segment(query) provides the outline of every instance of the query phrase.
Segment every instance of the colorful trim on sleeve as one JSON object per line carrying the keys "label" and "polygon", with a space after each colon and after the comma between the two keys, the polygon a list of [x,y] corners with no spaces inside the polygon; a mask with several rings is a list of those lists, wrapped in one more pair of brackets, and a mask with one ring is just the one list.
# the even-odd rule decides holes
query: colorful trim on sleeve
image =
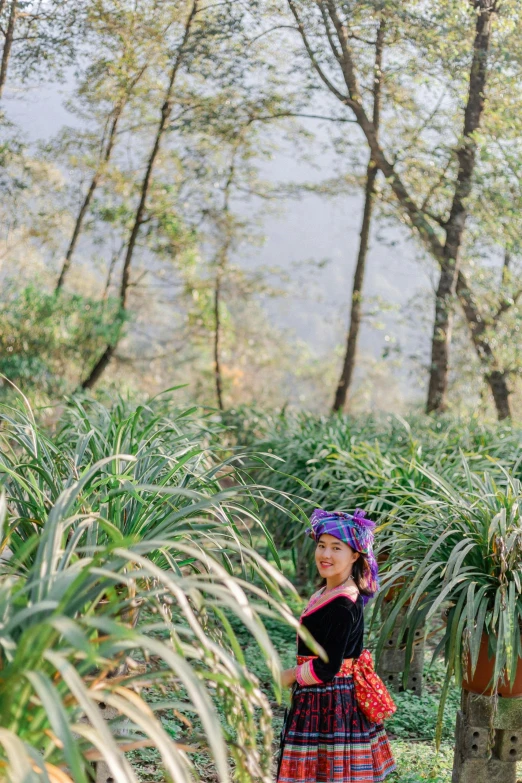
{"label": "colorful trim on sleeve", "polygon": [[296,667],[296,679],[299,685],[304,686],[322,684],[322,680],[318,678],[313,669],[313,661],[310,660]]}

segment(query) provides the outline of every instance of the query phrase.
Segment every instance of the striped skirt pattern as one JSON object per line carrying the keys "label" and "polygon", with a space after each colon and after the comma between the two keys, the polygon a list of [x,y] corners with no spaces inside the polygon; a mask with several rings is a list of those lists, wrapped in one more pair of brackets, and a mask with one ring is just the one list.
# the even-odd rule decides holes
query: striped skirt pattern
{"label": "striped skirt pattern", "polygon": [[355,700],[354,685],[352,677],[336,676],[332,682],[315,686],[295,687],[290,711],[283,727],[277,783],[378,783],[396,768],[386,733],[382,725],[373,724],[359,711]]}

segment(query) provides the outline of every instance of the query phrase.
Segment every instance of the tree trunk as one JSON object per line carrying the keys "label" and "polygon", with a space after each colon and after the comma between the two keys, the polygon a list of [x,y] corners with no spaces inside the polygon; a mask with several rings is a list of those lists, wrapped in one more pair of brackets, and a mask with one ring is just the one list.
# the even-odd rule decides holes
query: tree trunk
{"label": "tree trunk", "polygon": [[115,352],[117,345],[117,341],[112,344],[108,344],[105,349],[102,355],[98,360],[88,376],[82,381],[81,386],[82,389],[92,389],[103,374],[110,362]]}
{"label": "tree trunk", "polygon": [[236,157],[241,143],[242,133],[240,132],[236,138],[236,143],[232,155],[224,188],[223,206],[220,216],[221,229],[224,233],[223,240],[217,251],[214,259],[216,270],[214,296],[214,374],[217,402],[220,410],[224,410],[221,364],[221,345],[222,335],[220,305],[223,278],[227,269],[233,237],[230,221],[230,198],[236,170]]}
{"label": "tree trunk", "polygon": [[[81,389],[90,389],[94,387],[98,380],[102,375],[112,358],[116,348],[116,344],[113,345],[109,344],[95,366],[91,371],[88,377],[83,380],[81,384]],[[102,300],[107,301],[113,270],[115,265],[119,257],[119,253],[114,253],[110,263],[104,292]]]}
{"label": "tree trunk", "polygon": [[441,271],[436,296],[434,329],[433,329],[429,386],[426,408],[427,413],[441,412],[447,407],[447,391],[452,321],[453,302],[457,282],[459,258],[467,215],[466,201],[471,192],[476,156],[476,144],[473,135],[480,126],[485,101],[484,90],[485,90],[492,14],[490,0],[479,0],[473,54],[463,132],[463,141],[457,154],[459,167],[450,215],[446,225],[446,239],[443,256],[441,260]]}
{"label": "tree trunk", "polygon": [[511,418],[511,413],[509,397],[510,393],[508,386],[508,378],[507,373],[499,370],[494,370],[493,372],[486,374],[485,378],[491,390],[497,414],[498,420],[500,421]]}
{"label": "tree trunk", "polygon": [[457,265],[454,259],[449,259],[447,263],[443,263],[435,298],[435,310],[434,327],[432,337],[430,372],[426,413],[441,412],[446,409],[449,360],[449,352],[451,339],[452,316],[455,279],[455,275],[457,271]]}
{"label": "tree trunk", "polygon": [[7,29],[5,39],[0,67],[0,97],[1,99],[6,80],[9,61],[14,35],[14,31],[18,10],[19,0],[12,0]]}
{"label": "tree trunk", "polygon": [[511,252],[507,249],[505,249],[502,273],[502,281],[504,285],[508,278],[509,270],[511,262]]}
{"label": "tree trunk", "polygon": [[173,105],[173,94],[176,77],[183,58],[185,46],[189,36],[192,23],[197,10],[198,0],[194,0],[185,28],[184,36],[179,48],[178,53],[172,68],[165,98],[161,111],[160,120],[142,184],[139,203],[137,209],[125,257],[120,288],[120,298],[124,311],[126,307],[130,270],[133,256],[140,228],[144,218],[146,202],[152,177],[152,173],[157,156],[159,152],[161,142],[171,116]]}
{"label": "tree trunk", "polygon": [[119,250],[113,253],[109,266],[104,290],[102,298],[105,302],[108,298],[114,269],[120,257],[124,247],[123,245]]}
{"label": "tree trunk", "polygon": [[336,391],[333,407],[333,412],[342,411],[346,403],[352,380],[362,313],[362,292],[368,247],[375,190],[375,183],[378,169],[371,161],[368,166],[366,179],[364,211],[360,235],[359,251],[353,281],[350,320],[345,355],[341,374]]}
{"label": "tree trunk", "polygon": [[102,166],[109,162],[113,149],[118,124],[122,114],[124,106],[124,101],[121,101],[116,108],[111,125],[106,148],[101,162],[93,176],[88,190],[80,208],[69,245],[55,289],[56,294],[62,287],[71,265],[72,259],[82,228],[84,220],[97,187],[102,174]]}
{"label": "tree trunk", "polygon": [[221,271],[219,267],[216,272],[214,300],[214,373],[217,403],[220,410],[224,410],[222,386],[222,380],[220,359],[221,349],[221,332],[220,309],[221,277]]}
{"label": "tree trunk", "polygon": [[457,294],[469,327],[472,341],[481,364],[486,367],[485,379],[491,389],[498,419],[502,420],[511,417],[508,386],[507,381],[507,373],[499,368],[486,334],[487,325],[482,317],[473,297],[463,273],[459,272],[457,282]]}
{"label": "tree trunk", "polygon": [[[336,391],[333,407],[333,412],[342,411],[349,395],[355,364],[357,345],[362,315],[362,293],[367,255],[368,250],[376,180],[378,169],[371,157],[367,169],[363,218],[361,227],[359,249],[352,290],[350,320],[345,355],[341,374]],[[376,40],[373,91],[373,125],[377,136],[380,122],[380,109],[382,82],[382,62],[384,45],[385,25],[385,19],[381,18]]]}
{"label": "tree trunk", "polygon": [[[183,37],[173,64],[156,134],[141,187],[140,196],[125,256],[119,294],[120,303],[122,311],[126,312],[129,285],[131,264],[140,228],[145,216],[146,201],[149,191],[154,165],[160,148],[160,144],[168,124],[172,112],[174,87],[177,74],[181,64],[193,21],[196,14],[199,0],[194,0],[186,23]],[[99,379],[107,367],[116,349],[118,341],[117,339],[112,345],[108,345],[88,376],[81,384],[82,388],[92,388]]]}

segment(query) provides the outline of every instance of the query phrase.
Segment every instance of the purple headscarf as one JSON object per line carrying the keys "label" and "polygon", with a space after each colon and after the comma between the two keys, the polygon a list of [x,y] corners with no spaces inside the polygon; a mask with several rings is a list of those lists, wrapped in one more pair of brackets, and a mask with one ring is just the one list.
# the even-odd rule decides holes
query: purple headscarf
{"label": "purple headscarf", "polygon": [[[369,572],[366,586],[373,596],[379,588],[378,571],[378,565],[373,550],[374,531],[376,524],[365,516],[365,510],[357,509],[352,514],[339,511],[328,511],[320,509],[315,509],[310,518],[311,527],[306,530],[306,534],[317,542],[322,534],[329,534],[348,544],[353,550],[366,555],[369,568]],[[369,596],[363,596],[364,604],[369,600]]]}

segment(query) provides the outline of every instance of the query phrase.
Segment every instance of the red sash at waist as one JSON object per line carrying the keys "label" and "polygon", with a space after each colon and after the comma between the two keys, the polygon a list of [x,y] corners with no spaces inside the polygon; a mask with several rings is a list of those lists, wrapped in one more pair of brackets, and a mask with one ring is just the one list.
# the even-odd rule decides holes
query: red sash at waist
{"label": "red sash at waist", "polygon": [[[335,676],[340,677],[347,676],[351,676],[353,672],[353,668],[354,658],[347,658],[343,660],[340,669]],[[297,665],[300,665],[310,661],[318,659],[318,656],[297,656]]]}

